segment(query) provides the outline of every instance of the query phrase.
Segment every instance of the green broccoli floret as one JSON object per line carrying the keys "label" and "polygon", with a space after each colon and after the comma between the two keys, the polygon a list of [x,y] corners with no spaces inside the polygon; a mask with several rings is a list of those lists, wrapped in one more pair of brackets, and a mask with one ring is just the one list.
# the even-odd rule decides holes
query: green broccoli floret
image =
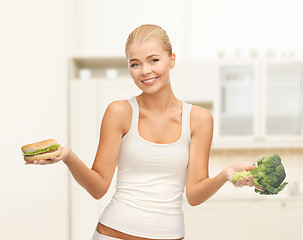
{"label": "green broccoli floret", "polygon": [[288,184],[287,182],[281,183],[285,180],[286,175],[283,164],[282,164],[280,156],[277,154],[272,155],[263,157],[257,161],[257,167],[250,171],[245,171],[234,173],[232,182],[234,183],[238,181],[238,179],[248,176],[253,175],[254,183],[265,191],[261,191],[255,188],[255,192],[265,195],[272,195],[277,194]]}

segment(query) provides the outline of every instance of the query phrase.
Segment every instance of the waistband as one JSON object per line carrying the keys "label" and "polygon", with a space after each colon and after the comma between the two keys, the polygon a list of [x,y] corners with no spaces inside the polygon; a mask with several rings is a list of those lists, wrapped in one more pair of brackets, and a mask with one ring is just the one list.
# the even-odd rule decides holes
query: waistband
{"label": "waistband", "polygon": [[92,240],[122,240],[120,239],[108,236],[101,234],[95,230],[95,232],[94,232]]}
{"label": "waistband", "polygon": [[[121,239],[111,237],[101,234],[95,230],[92,240],[123,240]],[[185,240],[185,238],[181,239],[184,240]]]}

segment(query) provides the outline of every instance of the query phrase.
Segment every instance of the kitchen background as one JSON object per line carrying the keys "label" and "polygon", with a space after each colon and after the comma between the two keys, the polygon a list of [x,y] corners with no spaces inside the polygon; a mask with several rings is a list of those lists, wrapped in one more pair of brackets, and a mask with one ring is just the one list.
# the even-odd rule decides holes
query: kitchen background
{"label": "kitchen background", "polygon": [[152,23],[162,26],[169,34],[178,62],[172,72],[172,81],[176,95],[187,101],[207,108],[213,113],[215,121],[214,139],[210,159],[210,176],[214,176],[227,166],[235,162],[252,163],[262,156],[277,153],[281,156],[287,172],[288,186],[278,196],[262,196],[255,194],[251,188],[235,188],[228,182],[213,198],[198,207],[189,207],[185,200],[186,240],[239,239],[245,238],[253,240],[266,239],[303,240],[303,183],[302,179],[303,131],[302,68],[303,56],[301,23],[303,23],[302,0],[277,1],[203,0],[106,1],[102,0],[35,0],[21,1],[13,0],[0,2],[0,22],[1,36],[0,47],[1,105],[0,144],[2,154],[0,172],[0,238],[14,240],[77,240],[90,239],[100,214],[113,192],[112,186],[105,199],[97,201],[76,184],[63,163],[47,166],[25,166],[20,149],[22,145],[48,138],[56,138],[63,145],[71,146],[88,166],[92,165],[97,145],[100,123],[104,109],[110,101],[131,96],[139,93],[128,75],[124,54],[124,45],[129,32],[141,24]]}

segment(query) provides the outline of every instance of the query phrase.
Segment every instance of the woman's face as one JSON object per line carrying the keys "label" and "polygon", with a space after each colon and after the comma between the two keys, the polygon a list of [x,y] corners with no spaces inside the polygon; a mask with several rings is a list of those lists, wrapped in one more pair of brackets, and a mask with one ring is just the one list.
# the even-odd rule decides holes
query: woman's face
{"label": "woman's face", "polygon": [[170,84],[170,69],[174,68],[175,62],[175,55],[173,54],[170,56],[167,51],[163,47],[161,41],[157,39],[151,39],[141,42],[136,42],[129,45],[127,52],[128,58],[129,72],[135,83],[143,92],[149,93],[154,93],[158,91],[169,84]]}

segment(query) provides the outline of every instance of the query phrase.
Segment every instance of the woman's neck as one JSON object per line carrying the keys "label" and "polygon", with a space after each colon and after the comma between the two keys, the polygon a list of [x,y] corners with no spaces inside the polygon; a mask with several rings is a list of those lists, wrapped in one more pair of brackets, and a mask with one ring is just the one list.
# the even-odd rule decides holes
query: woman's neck
{"label": "woman's neck", "polygon": [[137,99],[140,105],[140,107],[142,107],[147,110],[162,114],[170,110],[179,106],[180,101],[176,98],[170,85],[167,89],[163,89],[163,91],[160,91],[154,94],[147,94],[143,92],[143,93],[139,95]]}

